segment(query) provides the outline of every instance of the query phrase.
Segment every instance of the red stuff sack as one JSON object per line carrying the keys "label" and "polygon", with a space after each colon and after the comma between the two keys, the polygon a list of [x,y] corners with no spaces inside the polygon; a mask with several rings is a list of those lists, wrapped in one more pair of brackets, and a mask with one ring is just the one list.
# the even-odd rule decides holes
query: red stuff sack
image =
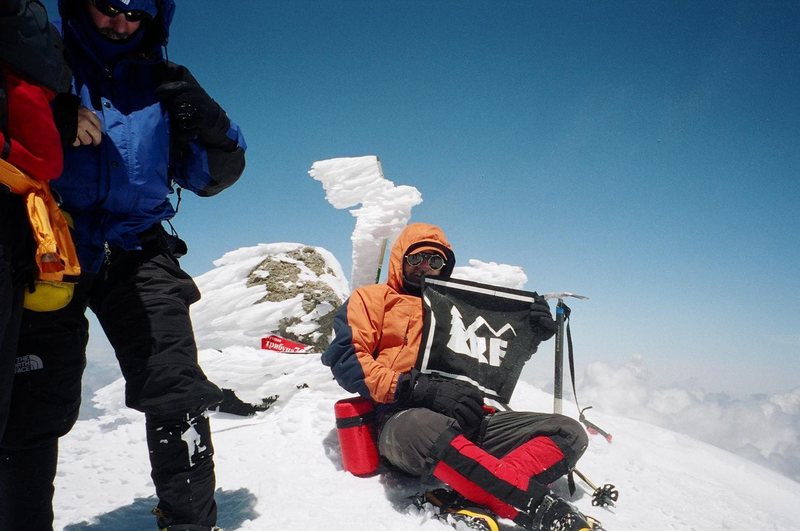
{"label": "red stuff sack", "polygon": [[373,474],[377,471],[380,460],[377,447],[375,433],[375,415],[373,402],[360,396],[338,400],[335,404],[335,414],[338,438],[341,450],[343,467],[347,471],[357,476],[367,476]]}

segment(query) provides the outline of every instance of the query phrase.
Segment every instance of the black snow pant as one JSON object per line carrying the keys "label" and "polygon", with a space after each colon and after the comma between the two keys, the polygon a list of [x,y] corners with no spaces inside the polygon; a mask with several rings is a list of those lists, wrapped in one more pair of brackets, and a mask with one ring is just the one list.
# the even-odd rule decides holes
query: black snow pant
{"label": "black snow pant", "polygon": [[[21,347],[24,341],[20,337],[24,324],[23,295],[28,283],[34,279],[35,265],[34,259],[35,247],[22,197],[0,191],[0,442],[0,530],[50,530],[53,522],[52,499],[57,457],[57,437],[64,432],[63,425],[72,423],[77,415],[80,393],[80,364],[75,385],[67,383],[77,375],[67,373],[57,358],[53,363],[38,350],[31,350]],[[41,412],[64,421],[39,423]],[[67,343],[80,343],[81,334],[72,330],[73,337],[65,337]],[[72,393],[77,393],[77,400],[66,398]],[[17,446],[8,448],[6,441]],[[51,407],[59,408],[56,412],[49,411]],[[44,435],[36,435],[41,428]]]}
{"label": "black snow pant", "polygon": [[[0,446],[0,523],[0,529],[34,531],[52,529],[52,482],[56,464],[33,457],[39,452],[55,452],[57,440],[71,429],[77,419],[89,324],[84,315],[87,306],[93,310],[114,349],[126,382],[125,404],[144,413],[153,480],[159,500],[156,512],[159,527],[197,526],[208,529],[216,524],[215,483],[209,422],[204,412],[221,401],[222,391],[207,379],[197,362],[197,352],[188,306],[199,299],[199,291],[190,276],[181,269],[173,253],[175,241],[159,225],[141,235],[143,250],[129,251],[111,248],[107,262],[97,274],[83,274],[71,303],[62,310],[46,313],[24,312],[18,356],[35,355],[41,360],[40,368],[16,374],[8,428]],[[28,475],[35,483],[25,496],[15,487]],[[31,526],[32,513],[45,515]]]}
{"label": "black snow pant", "polygon": [[10,193],[0,185],[0,439],[4,433],[10,406],[18,339],[23,311],[23,291],[28,280],[32,279],[35,265],[34,257],[35,249],[30,227],[22,197]]}

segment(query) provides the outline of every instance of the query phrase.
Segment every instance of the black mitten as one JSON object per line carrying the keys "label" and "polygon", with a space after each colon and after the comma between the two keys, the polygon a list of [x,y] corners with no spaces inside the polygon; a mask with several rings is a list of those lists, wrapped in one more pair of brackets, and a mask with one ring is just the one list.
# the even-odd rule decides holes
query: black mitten
{"label": "black mitten", "polygon": [[186,143],[197,138],[206,146],[230,150],[236,149],[236,142],[227,137],[227,132],[230,126],[230,122],[224,111],[205,91],[201,86],[194,81],[181,80],[164,82],[156,88],[156,94],[166,108],[171,120],[173,133],[177,136],[179,142]]}
{"label": "black mitten", "polygon": [[556,324],[552,317],[549,306],[544,297],[536,295],[535,302],[531,304],[530,319],[530,323],[539,342],[545,341],[551,338],[556,333]]}
{"label": "black mitten", "polygon": [[473,386],[463,381],[440,378],[416,372],[411,383],[410,396],[408,401],[410,405],[426,407],[455,419],[465,433],[471,433],[478,429],[485,414],[483,407],[483,398],[481,393]]}

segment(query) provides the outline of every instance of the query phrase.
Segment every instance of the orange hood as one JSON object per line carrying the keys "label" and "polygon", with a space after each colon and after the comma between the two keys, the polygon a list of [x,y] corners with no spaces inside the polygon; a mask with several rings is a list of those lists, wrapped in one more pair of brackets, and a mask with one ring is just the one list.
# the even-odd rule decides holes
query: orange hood
{"label": "orange hood", "polygon": [[405,227],[392,246],[389,262],[389,269],[387,283],[390,287],[399,292],[408,292],[404,287],[403,276],[403,258],[410,250],[436,250],[441,252],[445,257],[447,263],[441,276],[448,277],[451,273],[455,264],[455,257],[452,248],[443,231],[437,226],[425,223],[414,223]]}

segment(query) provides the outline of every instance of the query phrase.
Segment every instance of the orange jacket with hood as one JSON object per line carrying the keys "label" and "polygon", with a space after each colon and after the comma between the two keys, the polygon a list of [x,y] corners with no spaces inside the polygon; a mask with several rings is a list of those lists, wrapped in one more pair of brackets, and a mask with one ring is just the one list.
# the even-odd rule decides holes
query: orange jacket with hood
{"label": "orange jacket with hood", "polygon": [[405,284],[403,276],[403,258],[412,251],[436,250],[444,255],[447,263],[441,276],[449,276],[456,261],[452,248],[440,227],[424,223],[417,223],[406,226],[393,245],[389,260],[387,283],[363,286],[356,289],[337,313],[334,323],[335,338],[322,357],[322,362],[330,367],[337,382],[348,391],[369,398],[378,403],[390,403],[395,402],[399,376],[410,371],[416,362],[423,330],[423,307],[420,295]]}

